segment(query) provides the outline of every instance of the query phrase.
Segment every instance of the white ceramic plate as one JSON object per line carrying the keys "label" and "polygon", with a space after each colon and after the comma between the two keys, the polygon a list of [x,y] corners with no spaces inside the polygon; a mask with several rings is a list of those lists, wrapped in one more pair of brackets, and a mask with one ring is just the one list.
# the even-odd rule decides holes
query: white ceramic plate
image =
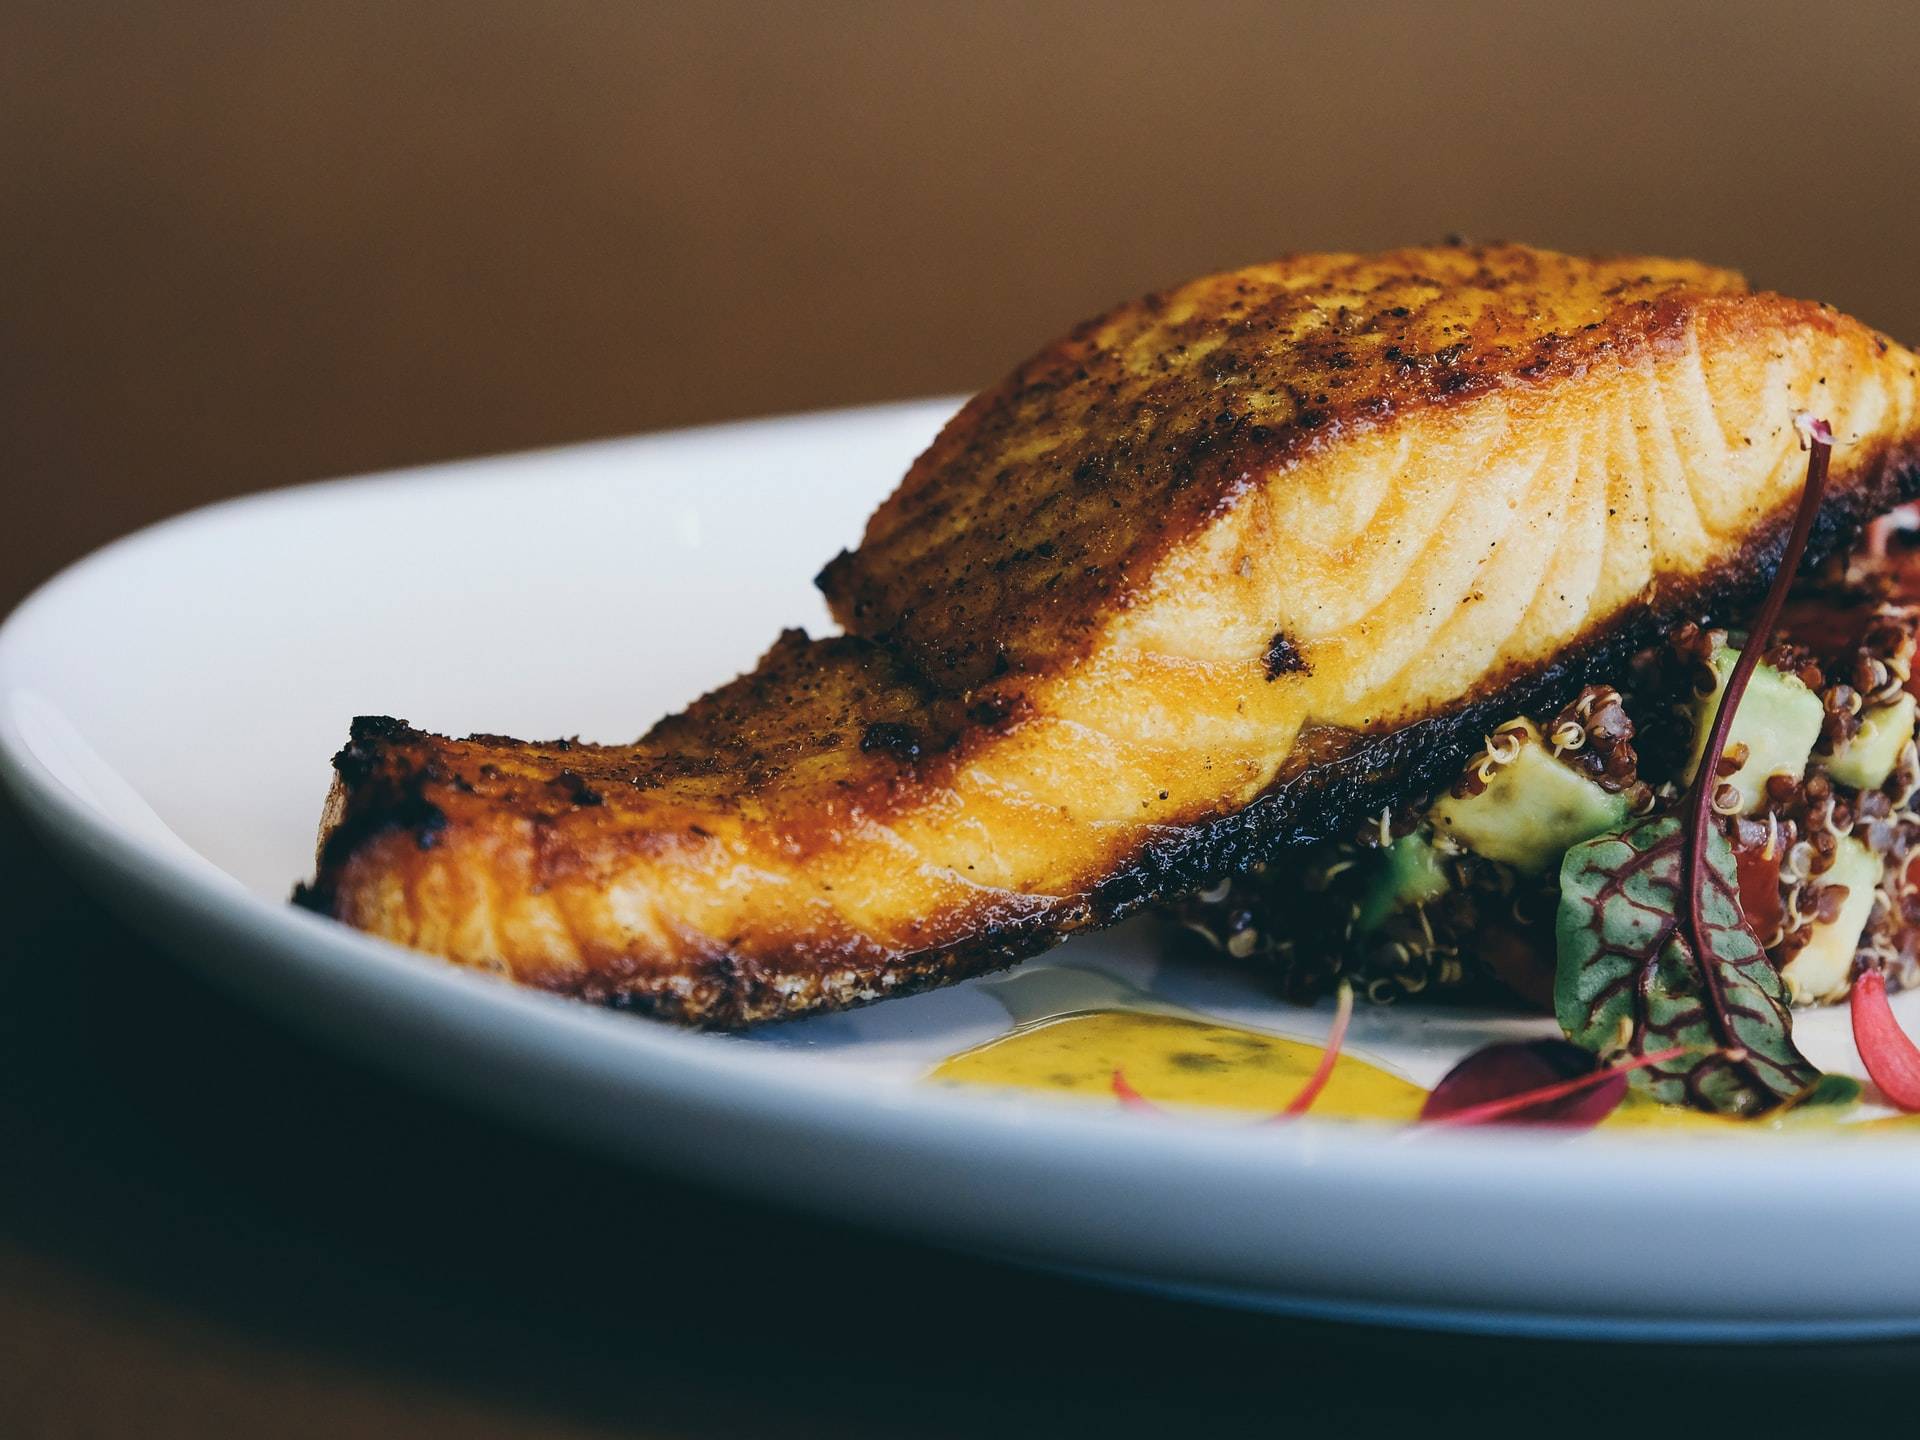
{"label": "white ceramic plate", "polygon": [[[703,1036],[510,988],[363,937],[284,903],[307,869],[329,762],[353,713],[392,713],[432,729],[622,739],[751,663],[783,624],[826,622],[809,577],[846,542],[952,407],[936,401],[730,426],[324,484],[220,505],[136,534],[77,565],[40,591],[0,630],[0,768],[32,818],[109,903],[187,962],[283,1016],[422,1081],[653,1165],[957,1246],[1216,1299],[1364,1318],[1514,1330],[1758,1337],[1920,1333],[1920,1228],[1909,1220],[1920,1146],[1902,1135],[1834,1138],[1402,1133],[1322,1121],[1263,1128],[1126,1113],[1090,1101],[939,1088],[920,1079],[933,1061],[1007,1028],[1008,1008],[982,983],[740,1037]],[[1326,1016],[1277,1006],[1232,974],[1163,964],[1143,930],[1079,939],[1039,964],[1093,969],[1210,1015],[1313,1036]],[[1430,1084],[1465,1048],[1528,1023],[1410,1008],[1360,1015],[1353,1046]],[[1802,1021],[1801,1041],[1819,1064],[1848,1069],[1854,1056],[1839,1014]]]}

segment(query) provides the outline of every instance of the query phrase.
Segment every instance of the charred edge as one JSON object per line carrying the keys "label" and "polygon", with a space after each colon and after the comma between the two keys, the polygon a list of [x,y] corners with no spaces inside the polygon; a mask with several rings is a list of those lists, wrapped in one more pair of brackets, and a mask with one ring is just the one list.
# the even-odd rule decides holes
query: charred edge
{"label": "charred edge", "polygon": [[331,907],[334,900],[333,878],[355,853],[378,836],[392,832],[411,833],[419,850],[429,851],[439,846],[449,821],[444,811],[425,796],[426,776],[418,772],[401,785],[383,788],[378,792],[356,792],[350,796],[348,812],[323,841],[314,886],[304,887],[307,908]]}
{"label": "charred edge", "polygon": [[813,582],[815,588],[825,596],[832,598],[845,592],[852,583],[853,568],[857,562],[854,553],[843,548],[815,575]]}
{"label": "charred edge", "polygon": [[333,757],[333,767],[344,783],[351,787],[362,783],[371,776],[380,757],[392,745],[420,736],[406,721],[383,715],[355,716],[350,722],[348,743]]}
{"label": "charred edge", "polygon": [[1312,669],[1296,642],[1284,631],[1277,631],[1269,642],[1264,655],[1264,665],[1266,677],[1270,682],[1288,674],[1310,674]]}
{"label": "charred edge", "polygon": [[1007,968],[1050,948],[1063,938],[1058,916],[1044,914],[996,926],[989,934],[901,959],[895,958],[864,967],[867,976],[885,976],[885,985],[861,985],[878,993],[825,995],[804,1009],[796,1008],[790,991],[779,983],[788,970],[731,953],[708,963],[704,980],[710,995],[691,993],[645,978],[611,985],[585,976],[558,984],[544,983],[542,989],[609,1008],[714,1031],[732,1031],[825,1010],[844,1011],[921,992]]}
{"label": "charred edge", "polygon": [[563,770],[546,783],[568,803],[580,807],[596,807],[604,804],[604,797],[587,782],[583,777],[573,770]]}
{"label": "charred edge", "polygon": [[345,794],[345,812],[321,842],[313,885],[297,884],[290,899],[295,906],[330,915],[336,907],[335,880],[341,868],[359,849],[379,835],[393,831],[410,832],[421,851],[431,850],[440,843],[449,821],[445,812],[427,796],[426,787],[436,780],[432,768],[407,766],[399,779],[383,763],[397,746],[422,737],[405,722],[383,716],[360,716],[351,721],[348,744],[334,757],[333,765]]}
{"label": "charred edge", "polygon": [[881,753],[906,764],[915,760],[922,754],[922,745],[919,736],[911,727],[900,723],[883,721],[869,724],[862,732],[859,747],[862,753]]}
{"label": "charred edge", "polygon": [[352,718],[349,729],[350,741],[389,740],[407,737],[418,733],[407,721],[384,715],[363,715]]}
{"label": "charred edge", "polygon": [[974,724],[986,730],[997,730],[1003,727],[1012,717],[1017,707],[1017,699],[1005,696],[990,696],[972,703],[966,710],[967,718]]}

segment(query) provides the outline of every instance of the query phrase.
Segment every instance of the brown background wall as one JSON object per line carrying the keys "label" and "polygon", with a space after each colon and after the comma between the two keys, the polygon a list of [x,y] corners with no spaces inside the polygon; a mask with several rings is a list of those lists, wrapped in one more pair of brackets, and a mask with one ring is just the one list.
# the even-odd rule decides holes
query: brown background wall
{"label": "brown background wall", "polygon": [[1374,246],[1462,233],[1559,245],[1690,252],[1746,267],[1760,282],[1832,300],[1909,339],[1920,338],[1916,94],[1920,9],[1910,4],[1113,4],[636,5],[603,0],[278,3],[268,0],[0,2],[0,468],[9,521],[0,533],[0,605],[77,553],[130,526],[216,496],[329,473],[766,411],[976,386],[1073,319],[1153,284],[1294,248]]}
{"label": "brown background wall", "polygon": [[[1920,339],[1915,98],[1920,6],[1765,4],[643,5],[613,0],[0,0],[0,608],[82,550],[163,513],[242,490],[338,472],[735,415],[975,386],[1080,315],[1155,284],[1291,248],[1381,245],[1461,233],[1702,254]],[[1830,1425],[1834,1393],[1860,1401],[1915,1372],[1916,1346],[1734,1351],[1436,1339],[1209,1313],[940,1255],[628,1172],[412,1092],[304,1043],[200,985],[86,900],[0,802],[0,1435],[13,1436],[814,1436],[1239,1433],[1251,1417],[1308,1434],[1425,1433],[1454,1420],[1486,1434],[1617,1421],[1586,1399],[1628,1376],[1674,1430],[1738,1424],[1741,1402],[1769,1407],[1759,1432]]]}

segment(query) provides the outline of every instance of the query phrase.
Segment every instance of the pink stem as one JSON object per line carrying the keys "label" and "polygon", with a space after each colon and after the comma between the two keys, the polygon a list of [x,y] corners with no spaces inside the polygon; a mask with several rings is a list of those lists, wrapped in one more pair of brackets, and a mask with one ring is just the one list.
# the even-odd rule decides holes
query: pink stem
{"label": "pink stem", "polygon": [[1920,1048],[1904,1033],[1892,1011],[1887,996],[1884,974],[1878,970],[1867,970],[1854,979],[1850,1003],[1851,1021],[1856,1045],[1870,1077],[1885,1098],[1897,1108],[1908,1113],[1920,1112]]}
{"label": "pink stem", "polygon": [[1343,980],[1338,989],[1335,1015],[1316,1069],[1285,1108],[1271,1119],[1276,1123],[1303,1115],[1312,1107],[1327,1084],[1338,1061],[1354,1008],[1354,993],[1350,983]]}
{"label": "pink stem", "polygon": [[1161,1108],[1149,1101],[1126,1080],[1122,1069],[1116,1068],[1111,1076],[1111,1090],[1124,1107],[1154,1113],[1164,1113]]}
{"label": "pink stem", "polygon": [[[1832,434],[1825,420],[1812,419],[1807,423],[1808,468],[1801,496],[1777,572],[1724,687],[1686,803],[1685,823],[1688,839],[1683,856],[1678,920],[1702,981],[1714,1028],[1729,1045],[1735,1040],[1729,1005],[1702,931],[1700,899],[1707,871],[1708,833],[1714,819],[1713,796],[1719,784],[1718,769],[1735,715],[1780,613],[1819,511],[1828,478]],[[1760,1073],[1749,1064],[1749,1072],[1758,1083]]]}

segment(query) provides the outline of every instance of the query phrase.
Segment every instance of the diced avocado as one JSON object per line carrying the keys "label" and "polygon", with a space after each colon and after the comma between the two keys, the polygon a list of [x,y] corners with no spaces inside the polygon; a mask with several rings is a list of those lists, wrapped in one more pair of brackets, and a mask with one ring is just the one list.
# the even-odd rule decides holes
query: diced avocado
{"label": "diced avocado", "polygon": [[1795,1004],[1819,1003],[1842,998],[1850,987],[1852,962],[1873,908],[1874,895],[1881,878],[1881,862],[1864,844],[1848,836],[1840,841],[1832,867],[1819,878],[1822,884],[1845,885],[1849,891],[1834,921],[1814,924],[1811,940],[1781,970]]}
{"label": "diced avocado", "polygon": [[[1762,663],[1755,668],[1729,731],[1727,751],[1745,745],[1748,759],[1724,781],[1738,787],[1742,797],[1741,812],[1752,814],[1764,804],[1766,778],[1780,772],[1799,780],[1804,774],[1813,748],[1819,739],[1824,715],[1820,697],[1797,679]],[[1711,658],[1717,681],[1712,694],[1695,700],[1695,740],[1685,774],[1689,783],[1698,768],[1719,703],[1740,651],[1723,645]]]}
{"label": "diced avocado", "polygon": [[1862,791],[1876,789],[1884,783],[1893,770],[1901,751],[1915,733],[1916,701],[1914,695],[1902,693],[1895,701],[1868,708],[1862,716],[1860,730],[1834,756],[1826,768],[1836,781]]}
{"label": "diced avocado", "polygon": [[1417,831],[1398,838],[1389,846],[1373,855],[1369,880],[1361,898],[1354,928],[1357,935],[1372,931],[1393,914],[1440,898],[1452,888],[1452,880],[1442,858],[1425,833]]}
{"label": "diced avocado", "polygon": [[1448,835],[1478,854],[1529,873],[1542,873],[1558,865],[1564,852],[1575,844],[1625,824],[1630,806],[1625,796],[1611,792],[1554,758],[1536,725],[1524,719],[1499,730],[1495,738],[1502,746],[1519,742],[1513,759],[1491,768],[1486,789],[1468,796],[1444,795],[1429,811],[1436,833]]}

